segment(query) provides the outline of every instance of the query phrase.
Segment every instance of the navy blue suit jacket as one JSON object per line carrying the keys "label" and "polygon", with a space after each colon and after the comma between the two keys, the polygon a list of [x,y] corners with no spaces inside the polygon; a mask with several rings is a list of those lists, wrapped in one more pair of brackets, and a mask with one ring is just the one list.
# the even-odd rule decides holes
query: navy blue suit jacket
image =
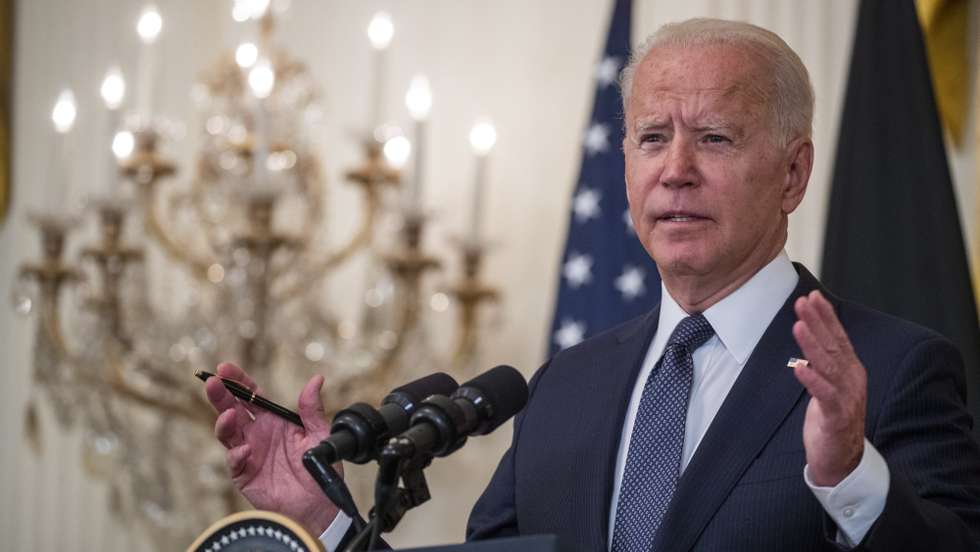
{"label": "navy blue suit jacket", "polygon": [[[794,322],[793,301],[821,285],[805,268],[797,265],[800,281],[759,342],[682,475],[654,548],[659,552],[704,551],[802,551],[835,550],[835,527],[803,480],[805,454],[801,433],[809,396],[786,365],[788,358],[803,356],[790,331]],[[466,536],[475,539],[550,532],[583,550],[606,550],[616,456],[629,397],[658,322],[659,306],[651,312],[559,353],[532,377],[530,401],[515,422],[513,442],[471,515]],[[971,433],[972,421],[965,407],[965,383],[961,357],[948,340],[922,327],[829,296],[868,374],[866,436],[888,462],[891,478],[885,509],[861,546],[872,551],[927,550],[933,552],[980,550],[980,448]]]}

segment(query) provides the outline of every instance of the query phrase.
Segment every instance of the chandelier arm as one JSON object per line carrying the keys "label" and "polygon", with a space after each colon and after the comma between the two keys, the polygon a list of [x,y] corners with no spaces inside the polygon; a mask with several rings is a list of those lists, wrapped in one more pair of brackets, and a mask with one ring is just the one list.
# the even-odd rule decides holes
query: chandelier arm
{"label": "chandelier arm", "polygon": [[145,226],[148,232],[166,252],[169,256],[186,266],[197,279],[208,283],[207,273],[208,269],[215,262],[203,259],[188,252],[189,248],[183,247],[171,237],[161,223],[157,211],[157,205],[160,201],[156,185],[142,187],[142,198]]}
{"label": "chandelier arm", "polygon": [[365,198],[362,221],[360,226],[350,242],[335,252],[327,256],[323,261],[308,268],[302,272],[300,277],[284,289],[275,294],[275,302],[282,303],[293,300],[309,290],[312,285],[321,279],[333,268],[343,263],[358,251],[368,246],[373,240],[375,223],[380,211],[380,196],[374,188],[365,187]]}
{"label": "chandelier arm", "polygon": [[458,372],[475,354],[477,338],[475,327],[476,317],[476,303],[463,303],[460,308],[460,329],[458,330],[456,343],[451,362],[451,366]]}
{"label": "chandelier arm", "polygon": [[484,245],[477,243],[464,243],[461,248],[464,271],[462,276],[457,284],[449,290],[459,304],[459,330],[451,365],[457,369],[461,369],[475,356],[478,339],[477,318],[479,305],[486,301],[497,301],[499,297],[498,291],[481,283],[480,273],[483,259],[486,249]]}
{"label": "chandelier arm", "polygon": [[309,183],[308,189],[304,184],[304,191],[308,193],[309,214],[299,234],[296,239],[302,249],[308,247],[312,242],[324,219],[323,212],[323,205],[326,194],[326,188],[320,174],[318,165],[312,155],[310,159],[301,161],[300,173],[302,182]]}
{"label": "chandelier arm", "polygon": [[62,324],[58,306],[63,284],[81,280],[83,276],[73,269],[65,266],[58,259],[46,259],[42,265],[26,264],[20,268],[20,277],[34,279],[39,287],[41,308],[40,310],[39,329],[47,335],[60,357],[70,359],[73,355],[68,346],[61,328]]}
{"label": "chandelier arm", "polygon": [[[315,158],[311,157],[300,161],[298,170],[302,184],[302,191],[304,195],[304,203],[310,207],[302,227],[296,236],[285,239],[283,250],[289,254],[285,256],[280,256],[278,262],[270,262],[270,280],[275,283],[286,273],[293,269],[293,261],[309,249],[324,220],[323,211],[323,203],[328,191],[319,173],[319,168]],[[303,279],[296,282],[311,284],[316,278]],[[296,296],[295,294],[284,298],[287,302]],[[364,231],[363,226],[358,232]]]}
{"label": "chandelier arm", "polygon": [[215,237],[220,227],[219,221],[210,215],[203,206],[205,202],[204,195],[206,192],[204,185],[204,179],[200,177],[193,179],[189,196],[193,211],[197,214],[204,227],[204,233],[208,245],[213,255],[219,250],[220,240]]}
{"label": "chandelier arm", "polygon": [[[172,393],[177,392],[191,392],[194,388],[187,384],[187,378],[179,378],[174,374],[159,368],[153,363],[139,362],[137,368],[142,372],[153,378],[157,384],[167,389]],[[123,381],[122,376],[124,368],[119,360],[113,361],[114,375],[119,381]],[[201,404],[206,406],[206,403]],[[193,395],[197,398],[196,394]]]}
{"label": "chandelier arm", "polygon": [[102,380],[87,374],[79,373],[78,383],[91,388],[94,392],[105,393],[104,386],[108,384],[112,392],[122,398],[163,413],[182,417],[191,421],[207,425],[212,422],[207,412],[203,409],[183,406],[165,401],[137,390],[128,385],[116,374],[107,380]]}
{"label": "chandelier arm", "polygon": [[182,385],[168,373],[154,370],[152,364],[148,367],[164,380],[163,387],[169,390],[169,396],[186,395],[193,397],[195,405],[185,406],[164,400],[163,394],[145,392],[127,384],[124,378],[125,367],[121,358],[116,355],[110,355],[108,359],[108,378],[99,378],[90,374],[80,374],[80,379],[82,383],[89,386],[98,392],[106,383],[119,395],[133,402],[159,411],[184,417],[191,421],[209,425],[212,421],[209,415],[211,409],[201,398],[198,393],[191,392],[187,386]]}
{"label": "chandelier arm", "polygon": [[58,301],[58,293],[56,289],[52,297],[42,297],[41,320],[41,326],[56,349],[59,357],[69,359],[73,357],[62,332],[60,316],[57,305]]}
{"label": "chandelier arm", "polygon": [[452,366],[457,369],[461,369],[475,356],[479,333],[477,326],[479,306],[486,301],[498,301],[499,293],[494,289],[486,287],[475,281],[466,280],[450,291],[459,304],[459,329],[452,359]]}
{"label": "chandelier arm", "polygon": [[417,325],[419,316],[418,302],[419,290],[419,278],[407,278],[408,290],[403,296],[398,314],[398,321],[395,332],[396,337],[395,342],[391,348],[387,350],[372,372],[381,374],[383,376],[392,372],[396,361],[404,346],[408,332]]}
{"label": "chandelier arm", "polygon": [[382,374],[390,373],[394,369],[395,363],[405,343],[407,334],[417,325],[420,314],[419,301],[421,293],[421,278],[426,271],[439,268],[440,264],[438,260],[423,253],[420,248],[420,240],[424,221],[420,218],[414,218],[406,221],[406,232],[401,250],[387,257],[386,261],[390,269],[405,288],[405,293],[401,294],[402,301],[399,309],[395,343],[382,358],[378,365]]}
{"label": "chandelier arm", "polygon": [[42,260],[38,263],[23,263],[18,270],[18,278],[34,280],[39,293],[40,309],[39,331],[44,331],[61,358],[71,358],[71,354],[61,328],[62,324],[58,307],[61,293],[64,285],[82,280],[84,276],[74,268],[64,263],[63,258],[70,220],[48,215],[41,214],[30,216],[31,220],[41,230]]}
{"label": "chandelier arm", "polygon": [[386,352],[378,366],[382,374],[392,373],[396,361],[403,347],[408,333],[417,325],[420,314],[419,299],[421,295],[421,278],[427,271],[441,268],[439,260],[423,252],[421,246],[426,217],[418,212],[408,214],[404,222],[405,226],[400,246],[395,252],[386,256],[385,260],[389,270],[395,275],[396,280],[402,283],[405,291],[400,296],[402,300],[394,345]]}

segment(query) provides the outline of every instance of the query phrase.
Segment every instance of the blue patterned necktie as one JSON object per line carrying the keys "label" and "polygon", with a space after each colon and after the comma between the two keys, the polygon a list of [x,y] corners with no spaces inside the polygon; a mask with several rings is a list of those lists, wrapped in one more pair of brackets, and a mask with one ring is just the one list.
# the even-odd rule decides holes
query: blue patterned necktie
{"label": "blue patterned necktie", "polygon": [[703,315],[697,314],[683,319],[671,334],[662,357],[645,383],[632,432],[619,495],[612,544],[612,552],[650,551],[677,484],[680,472],[685,435],[686,418],[693,378],[693,364],[692,353],[715,333]]}

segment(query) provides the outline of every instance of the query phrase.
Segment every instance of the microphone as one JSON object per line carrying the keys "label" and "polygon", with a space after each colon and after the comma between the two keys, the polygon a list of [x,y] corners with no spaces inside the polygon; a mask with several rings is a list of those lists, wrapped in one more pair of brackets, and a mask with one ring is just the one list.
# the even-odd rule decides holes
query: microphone
{"label": "microphone", "polygon": [[411,416],[411,428],[391,439],[382,451],[382,455],[395,455],[404,458],[415,458],[422,455],[447,456],[464,445],[469,435],[483,435],[489,433],[521,410],[527,402],[528,396],[527,384],[523,376],[512,366],[500,365],[463,384],[448,397],[440,393],[426,398]]}
{"label": "microphone", "polygon": [[410,417],[422,400],[429,395],[449,393],[458,387],[457,382],[445,373],[434,373],[395,389],[384,398],[378,411],[366,403],[356,403],[336,414],[331,426],[331,435],[303,454],[302,461],[304,466],[329,499],[354,521],[355,530],[363,530],[365,523],[359,512],[347,486],[332,464],[340,460],[349,460],[359,463],[365,463],[374,457],[384,439],[405,430],[410,425]]}
{"label": "microphone", "polygon": [[384,440],[405,430],[410,426],[410,417],[427,396],[451,394],[459,386],[451,376],[444,373],[433,373],[395,389],[384,398],[380,408],[376,409],[365,403],[356,403],[338,412],[332,422],[330,436],[304,454],[304,460],[311,455],[325,464],[332,464],[343,459],[360,464],[366,463],[373,459]]}

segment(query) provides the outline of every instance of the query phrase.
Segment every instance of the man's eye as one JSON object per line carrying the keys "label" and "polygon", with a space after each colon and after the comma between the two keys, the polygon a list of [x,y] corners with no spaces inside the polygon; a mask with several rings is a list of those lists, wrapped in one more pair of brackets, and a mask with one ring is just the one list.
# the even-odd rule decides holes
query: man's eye
{"label": "man's eye", "polygon": [[641,135],[640,140],[641,143],[658,143],[664,141],[664,136],[661,134],[644,134],[646,135]]}
{"label": "man's eye", "polygon": [[708,143],[727,143],[731,141],[728,138],[722,135],[716,134],[709,134],[704,137],[704,141]]}

